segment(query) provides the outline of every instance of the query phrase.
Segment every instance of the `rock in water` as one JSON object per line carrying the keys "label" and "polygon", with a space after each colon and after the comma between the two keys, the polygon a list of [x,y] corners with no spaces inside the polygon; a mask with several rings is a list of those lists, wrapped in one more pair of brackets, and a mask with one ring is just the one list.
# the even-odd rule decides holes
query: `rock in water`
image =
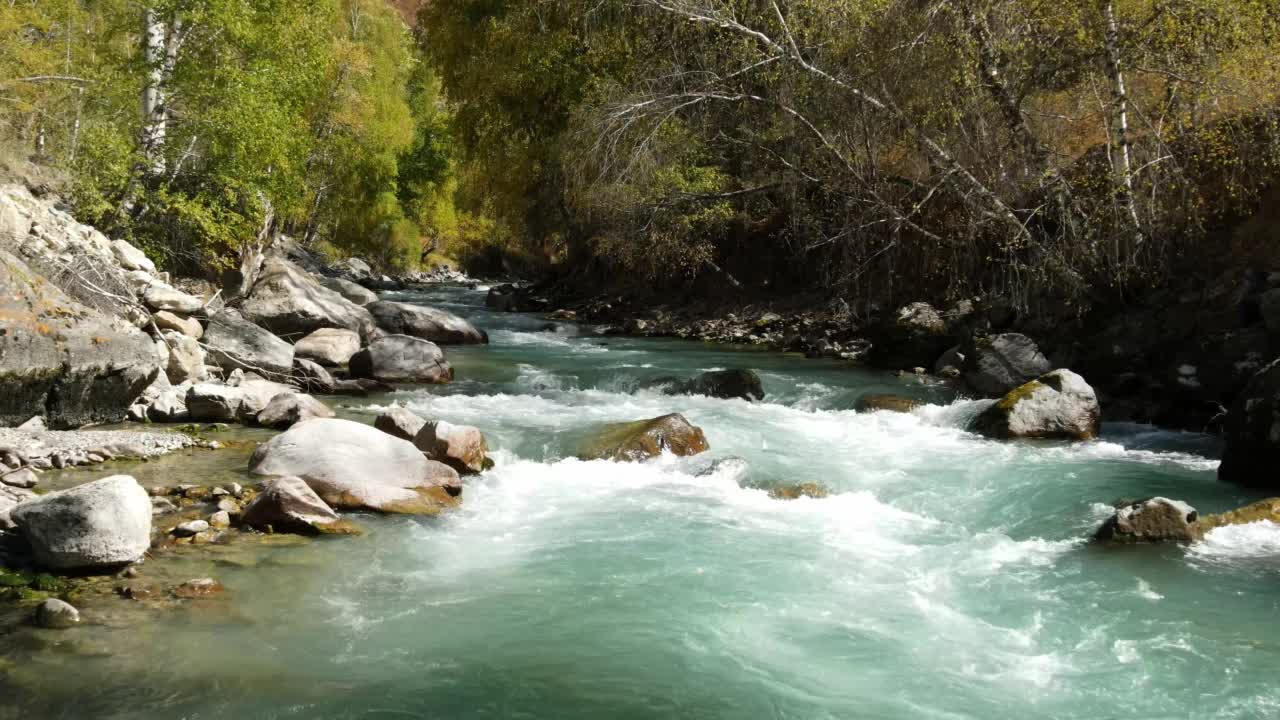
{"label": "rock in water", "polygon": [[226,371],[237,369],[264,371],[288,376],[293,367],[293,346],[264,329],[247,320],[236,310],[224,309],[211,317],[205,330],[204,341],[208,348],[211,361]]}
{"label": "rock in water", "polygon": [[888,411],[902,413],[909,413],[923,405],[921,401],[907,397],[888,394],[878,394],[871,393],[860,396],[856,404],[856,410],[859,412]]}
{"label": "rock in water", "polygon": [[317,277],[317,281],[326,288],[338,293],[356,305],[365,306],[378,300],[378,296],[373,292],[354,282],[341,278]]}
{"label": "rock in water", "polygon": [[256,281],[241,305],[241,310],[245,318],[279,335],[304,335],[322,328],[343,328],[355,332],[361,337],[368,337],[375,325],[368,311],[334,291],[324,287],[311,275],[278,254],[267,258]]}
{"label": "rock in water", "polygon": [[242,523],[256,529],[303,534],[315,534],[340,521],[337,513],[318,496],[300,477],[280,477],[266,480],[261,485],[258,496],[244,508],[241,518]]}
{"label": "rock in water", "polygon": [[178,537],[191,537],[209,530],[210,526],[208,522],[204,520],[195,520],[184,522],[173,528],[172,534]]}
{"label": "rock in water", "polygon": [[317,418],[335,418],[334,411],[308,394],[289,392],[276,395],[257,416],[257,423],[265,427],[278,428],[286,428],[301,422]]}
{"label": "rock in water", "polygon": [[412,442],[427,423],[427,421],[406,409],[395,407],[381,413],[376,418],[374,424],[375,428],[396,437]]}
{"label": "rock in water", "polygon": [[1024,438],[1056,438],[1086,440],[1096,438],[1100,427],[1100,407],[1094,390],[1078,375],[1070,370],[1060,369],[1046,374],[1011,391],[978,415],[973,421],[972,430],[986,436],[1001,439]]}
{"label": "rock in water", "polygon": [[139,561],[150,545],[152,507],[149,495],[132,477],[122,475],[108,477],[20,504],[11,511],[11,517],[28,540],[39,564],[55,569],[87,569],[104,568]]}
{"label": "rock in water", "polygon": [[440,384],[450,382],[453,378],[453,370],[445,358],[444,352],[435,344],[425,340],[404,335],[390,335],[373,342],[368,347],[353,355],[349,362],[350,373],[355,378],[368,378],[389,382],[410,382]]}
{"label": "rock in water", "polygon": [[1280,360],[1275,360],[1254,375],[1232,405],[1225,421],[1223,453],[1218,475],[1221,480],[1247,486],[1263,488],[1280,488],[1280,475],[1276,472],[1280,464]]}
{"label": "rock in water", "polygon": [[584,444],[579,456],[585,459],[609,459],[621,461],[635,461],[658,456],[666,450],[678,456],[689,456],[708,450],[709,446],[702,429],[692,425],[680,414],[670,414],[656,418],[607,426],[595,437]]}
{"label": "rock in water", "polygon": [[460,487],[458,473],[446,465],[429,460],[411,443],[391,436],[367,425],[341,419],[319,419],[299,424],[258,447],[250,461],[250,471],[257,475],[301,477],[330,507],[345,509],[366,509],[383,512],[421,514],[435,514],[457,502],[451,493]]}
{"label": "rock in water", "polygon": [[73,606],[59,599],[51,598],[44,601],[37,607],[34,619],[37,626],[48,629],[64,629],[72,627],[80,622],[80,615],[78,610]]}
{"label": "rock in water", "polygon": [[1186,503],[1161,497],[1156,497],[1141,501],[1118,505],[1115,515],[1108,519],[1096,533],[1096,539],[1113,542],[1130,543],[1178,542],[1187,543],[1199,540],[1203,533],[1196,510]]}
{"label": "rock in water", "polygon": [[975,391],[987,397],[999,397],[1033,379],[1045,374],[1051,369],[1051,365],[1031,339],[1018,333],[1007,333],[976,339],[963,350],[964,359],[963,378],[965,383]]}
{"label": "rock in water", "polygon": [[465,319],[451,313],[434,308],[387,301],[378,301],[365,306],[379,327],[389,333],[421,338],[441,345],[462,344],[488,344],[488,336]]}
{"label": "rock in water", "polygon": [[455,425],[442,421],[427,421],[412,442],[431,459],[448,465],[461,474],[471,474],[484,472],[492,463],[487,456],[488,449],[486,441],[479,429],[471,426]]}
{"label": "rock in water", "polygon": [[1231,511],[1200,517],[1199,524],[1202,530],[1206,532],[1215,528],[1231,525],[1237,525],[1265,521],[1280,525],[1280,498],[1268,498]]}
{"label": "rock in water", "polygon": [[759,375],[753,371],[742,369],[706,372],[690,380],[669,385],[664,392],[670,395],[701,395],[724,399],[740,398],[748,401],[763,400],[764,392]]}
{"label": "rock in water", "polygon": [[49,427],[68,428],[98,422],[123,421],[130,406],[161,370],[151,338],[122,320],[111,318],[72,300],[14,256],[0,250],[0,426],[13,426],[30,419],[34,409],[43,409]]}
{"label": "rock in water", "polygon": [[313,332],[294,344],[294,359],[309,359],[325,366],[335,367],[346,365],[351,357],[361,349],[360,336],[354,331],[337,328],[323,328]]}

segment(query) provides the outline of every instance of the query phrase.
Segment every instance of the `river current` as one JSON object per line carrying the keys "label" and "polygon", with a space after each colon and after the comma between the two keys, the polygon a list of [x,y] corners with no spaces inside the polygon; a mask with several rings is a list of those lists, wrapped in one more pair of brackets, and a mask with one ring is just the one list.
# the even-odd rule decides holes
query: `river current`
{"label": "river current", "polygon": [[[1215,480],[1217,448],[1209,437],[1138,426],[1105,426],[1102,440],[1083,444],[986,441],[961,429],[974,404],[951,400],[942,389],[829,361],[681,341],[600,337],[569,323],[547,332],[541,318],[487,312],[483,290],[443,289],[389,297],[446,307],[490,331],[491,346],[447,349],[459,379],[450,386],[408,388],[369,400],[331,399],[343,416],[371,422],[378,409],[394,406],[483,429],[498,465],[468,482],[461,510],[440,519],[354,516],[368,534],[260,549],[250,562],[191,554],[191,576],[215,575],[228,589],[216,612],[157,612],[144,622],[92,622],[53,638],[34,630],[1,636],[2,718],[273,718],[786,719],[1280,718],[1280,529],[1267,523],[1217,530],[1198,546],[1099,547],[1086,541],[1117,498],[1167,495],[1215,513],[1259,498]],[[712,449],[703,456],[628,464],[570,459],[579,439],[600,423],[647,418],[678,411],[704,429]],[[764,380],[765,402],[667,396],[636,388],[647,379],[734,367],[755,368]],[[112,467],[149,483],[246,481],[245,451],[194,451],[135,467]],[[909,414],[854,412],[856,399],[865,392],[907,393],[934,403]],[[769,487],[815,481],[832,490],[826,499],[773,500]]]}

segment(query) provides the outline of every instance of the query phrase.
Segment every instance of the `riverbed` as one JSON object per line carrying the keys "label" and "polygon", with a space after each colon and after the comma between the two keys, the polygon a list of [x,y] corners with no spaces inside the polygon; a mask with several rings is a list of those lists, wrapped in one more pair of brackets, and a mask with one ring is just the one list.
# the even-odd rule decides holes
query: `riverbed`
{"label": "riverbed", "polygon": [[[207,607],[120,620],[87,606],[85,625],[59,633],[22,629],[0,637],[0,718],[796,718],[1273,718],[1280,715],[1280,632],[1280,528],[1260,524],[1216,530],[1198,546],[1099,547],[1086,541],[1116,499],[1166,495],[1215,513],[1262,497],[1216,481],[1217,447],[1210,437],[1133,425],[1105,426],[1102,439],[1084,444],[986,441],[961,429],[975,408],[940,385],[857,369],[845,363],[682,341],[601,336],[577,325],[484,310],[484,289],[442,288],[387,297],[445,307],[489,330],[491,345],[447,349],[458,379],[449,386],[413,387],[366,399],[327,398],[343,417],[371,422],[378,411],[399,404],[425,417],[478,426],[487,437],[497,467],[467,482],[462,509],[438,519],[353,515],[367,534],[263,547],[237,554],[190,552],[177,561],[190,577],[215,576],[227,591]],[[711,452],[632,465],[571,459],[580,440],[602,423],[653,417],[677,411],[705,430]],[[222,450],[193,449],[153,462],[62,473],[55,486],[127,471],[146,484],[247,482],[248,445]],[[740,366],[760,372],[765,402],[668,396],[640,387],[653,378]],[[866,392],[908,394],[931,403],[909,414],[852,410]],[[774,500],[770,488],[816,482],[832,491],[825,499]],[[232,430],[230,440],[263,440],[269,432]]]}

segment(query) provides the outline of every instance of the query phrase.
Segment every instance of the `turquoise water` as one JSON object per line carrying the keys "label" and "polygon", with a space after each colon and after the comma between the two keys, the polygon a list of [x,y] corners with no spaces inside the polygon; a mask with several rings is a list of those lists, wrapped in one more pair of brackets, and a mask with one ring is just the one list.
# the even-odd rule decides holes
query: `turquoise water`
{"label": "turquoise water", "polygon": [[[1084,541],[1116,498],[1168,494],[1212,513],[1258,498],[1215,481],[1216,448],[1209,438],[1136,426],[1107,427],[1098,443],[992,443],[958,429],[973,407],[938,388],[829,362],[675,341],[594,337],[569,324],[550,334],[538,318],[486,313],[481,290],[448,289],[410,298],[451,308],[491,331],[492,346],[449,349],[459,380],[451,386],[402,390],[367,402],[337,401],[344,416],[367,420],[389,404],[484,429],[499,464],[469,483],[462,510],[444,519],[359,517],[369,534],[255,551],[248,560],[191,554],[177,572],[218,577],[228,592],[203,610],[151,613],[141,622],[110,621],[107,609],[84,608],[90,624],[58,635],[24,630],[0,639],[0,650],[15,664],[0,675],[7,706],[0,717],[43,718],[995,718],[1272,718],[1280,716],[1280,528],[1263,525],[1216,531],[1199,547],[1099,548]],[[650,417],[676,410],[704,428],[713,450],[704,456],[627,465],[566,459],[582,435],[599,423]],[[763,403],[666,396],[633,389],[648,377],[745,366],[761,371],[768,396]],[[909,415],[853,412],[857,397],[867,391],[910,393],[935,403]],[[244,453],[192,455],[189,481],[237,476]],[[833,490],[825,499],[773,500],[767,488],[809,480]],[[153,465],[180,483],[183,465]]]}

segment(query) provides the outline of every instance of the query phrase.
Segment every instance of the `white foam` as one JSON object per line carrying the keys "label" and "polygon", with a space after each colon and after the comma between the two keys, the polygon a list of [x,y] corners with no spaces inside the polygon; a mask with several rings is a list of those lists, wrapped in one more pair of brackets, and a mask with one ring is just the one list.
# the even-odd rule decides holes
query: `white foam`
{"label": "white foam", "polygon": [[1188,547],[1188,554],[1203,559],[1238,559],[1280,557],[1280,526],[1270,521],[1265,520],[1246,524],[1232,525],[1216,528],[1207,533],[1203,540]]}

